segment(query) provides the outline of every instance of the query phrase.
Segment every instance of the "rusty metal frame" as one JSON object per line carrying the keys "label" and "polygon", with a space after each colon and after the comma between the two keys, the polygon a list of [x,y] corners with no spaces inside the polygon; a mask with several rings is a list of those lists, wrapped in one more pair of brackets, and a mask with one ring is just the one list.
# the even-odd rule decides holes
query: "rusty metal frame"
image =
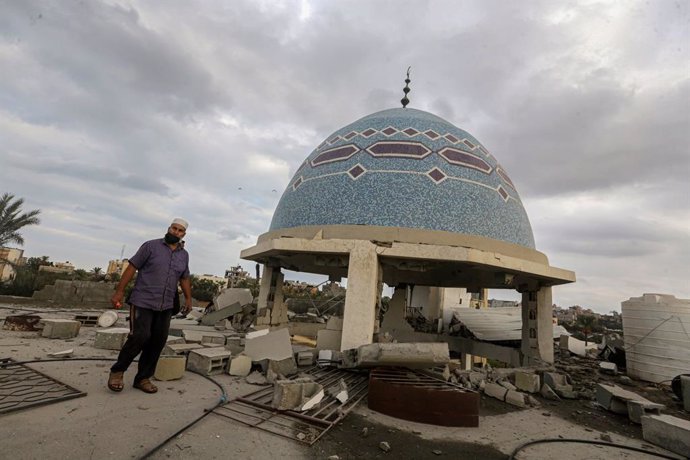
{"label": "rusty metal frame", "polygon": [[76,398],[86,396],[87,394],[54,378],[20,363],[16,363],[12,358],[0,358],[0,414],[4,414],[33,407],[45,405]]}
{"label": "rusty metal frame", "polygon": [[311,445],[315,443],[331,428],[342,419],[367,395],[368,385],[368,374],[331,368],[314,367],[305,372],[326,389],[337,384],[342,378],[348,387],[349,398],[344,405],[333,397],[327,394],[321,404],[305,412],[287,411],[281,411],[274,409],[271,405],[273,394],[273,387],[267,387],[244,396],[237,398],[214,410],[214,414],[225,417],[264,431]]}

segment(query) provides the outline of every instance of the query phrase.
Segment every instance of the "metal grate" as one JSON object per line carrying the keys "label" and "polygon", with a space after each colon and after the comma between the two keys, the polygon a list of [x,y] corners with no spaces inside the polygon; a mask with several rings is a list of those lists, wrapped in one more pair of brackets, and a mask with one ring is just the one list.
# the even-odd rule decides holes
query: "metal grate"
{"label": "metal grate", "polygon": [[327,393],[322,402],[315,407],[305,412],[287,411],[279,411],[271,407],[273,396],[273,386],[262,389],[243,397],[237,398],[218,408],[213,413],[268,432],[312,445],[332,427],[339,421],[343,419],[358,402],[367,395],[368,381],[368,373],[354,372],[332,368],[324,368],[314,367],[305,372],[326,389],[338,384],[342,378],[348,388],[349,398],[344,405]]}
{"label": "metal grate", "polygon": [[15,363],[12,358],[0,358],[0,414],[3,414],[24,409],[58,402],[79,397],[86,396],[86,393],[78,390],[55,379],[22,364]]}

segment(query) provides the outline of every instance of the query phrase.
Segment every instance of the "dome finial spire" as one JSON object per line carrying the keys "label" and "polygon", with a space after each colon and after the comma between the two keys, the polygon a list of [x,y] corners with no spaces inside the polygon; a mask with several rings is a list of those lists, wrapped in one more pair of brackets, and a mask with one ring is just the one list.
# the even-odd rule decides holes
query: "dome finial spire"
{"label": "dome finial spire", "polygon": [[407,72],[407,77],[405,80],[406,85],[403,90],[404,92],[404,96],[401,100],[401,102],[404,109],[409,102],[410,102],[407,96],[407,94],[411,91],[409,87],[409,83],[411,82],[410,78],[410,73],[411,67],[408,67]]}

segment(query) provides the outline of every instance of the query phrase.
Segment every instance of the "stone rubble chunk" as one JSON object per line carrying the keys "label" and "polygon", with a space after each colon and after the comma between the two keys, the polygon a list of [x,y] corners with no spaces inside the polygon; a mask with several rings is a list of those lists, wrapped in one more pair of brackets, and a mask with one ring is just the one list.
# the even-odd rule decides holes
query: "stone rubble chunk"
{"label": "stone rubble chunk", "polygon": [[498,399],[505,402],[505,397],[509,390],[502,386],[498,384],[494,383],[486,383],[484,389],[484,393],[488,396]]}
{"label": "stone rubble chunk", "polygon": [[267,385],[268,383],[266,378],[264,375],[257,371],[252,371],[245,379],[245,380],[248,384],[259,385]]}
{"label": "stone rubble chunk", "polygon": [[94,342],[94,348],[113,350],[120,350],[126,341],[130,331],[128,328],[111,328],[109,329],[96,330]]}
{"label": "stone rubble chunk", "polygon": [[380,441],[379,447],[382,451],[386,452],[390,452],[391,448],[389,443],[384,441],[382,441],[381,443]]}
{"label": "stone rubble chunk", "polygon": [[341,346],[342,336],[342,330],[321,329],[317,333],[317,338],[316,349],[319,350],[328,350],[326,349],[340,350]]}
{"label": "stone rubble chunk", "polygon": [[506,402],[514,406],[523,408],[528,406],[527,405],[525,394],[518,391],[508,390],[505,396],[505,402]]}
{"label": "stone rubble chunk", "polygon": [[54,358],[60,358],[71,357],[74,351],[74,349],[68,349],[62,351],[50,353],[49,352],[48,356]]}
{"label": "stone rubble chunk", "polygon": [[76,337],[79,333],[81,325],[79,321],[63,319],[43,319],[39,322],[43,323],[42,337],[54,339],[68,339]]}
{"label": "stone rubble chunk", "polygon": [[340,379],[337,385],[331,386],[333,387],[328,388],[327,393],[331,396],[337,399],[341,404],[345,404],[349,398],[348,389],[347,385],[343,379]]}
{"label": "stone rubble chunk", "polygon": [[178,343],[174,344],[166,345],[163,351],[163,354],[168,355],[181,355],[179,354],[187,355],[190,351],[198,349],[204,348],[202,344],[196,343]]}
{"label": "stone rubble chunk", "polygon": [[513,391],[517,390],[517,387],[509,382],[508,380],[503,379],[497,382],[497,383],[509,390]]}
{"label": "stone rubble chunk", "polygon": [[228,318],[242,311],[242,305],[238,302],[236,302],[206,314],[201,318],[200,323],[207,326],[213,326],[219,322],[224,321]]}
{"label": "stone rubble chunk", "polygon": [[304,366],[312,366],[314,363],[314,353],[310,351],[303,351],[297,353],[297,365],[301,367]]}
{"label": "stone rubble chunk", "polygon": [[628,415],[631,421],[637,423],[641,423],[641,417],[647,413],[658,414],[661,409],[665,408],[665,406],[654,403],[637,394],[614,385],[597,384],[596,391],[596,402],[602,407],[610,411],[623,415]]}
{"label": "stone rubble chunk", "polygon": [[641,418],[643,437],[646,440],[663,448],[683,456],[688,456],[690,452],[690,421],[667,415],[646,415]]}
{"label": "stone rubble chunk", "polygon": [[240,376],[245,377],[249,375],[251,371],[252,365],[252,361],[250,357],[243,355],[238,355],[231,359],[230,362],[228,373],[233,376]]}
{"label": "stone rubble chunk", "polygon": [[184,375],[186,367],[186,356],[182,355],[171,355],[160,357],[155,370],[154,378],[160,381],[176,380],[182,378]]}
{"label": "stone rubble chunk", "polygon": [[544,398],[549,400],[560,401],[560,398],[548,384],[544,383],[541,388],[540,393]]}
{"label": "stone rubble chunk", "polygon": [[600,362],[599,364],[599,368],[600,372],[612,375],[617,375],[618,371],[617,365],[615,363],[607,362]]}
{"label": "stone rubble chunk", "polygon": [[515,372],[515,385],[518,390],[524,391],[528,393],[538,393],[540,390],[540,378],[538,374],[531,373],[519,371]]}
{"label": "stone rubble chunk", "polygon": [[297,366],[294,357],[292,355],[287,358],[279,360],[268,360],[268,370],[272,371],[277,374],[287,377],[296,373],[297,373]]}

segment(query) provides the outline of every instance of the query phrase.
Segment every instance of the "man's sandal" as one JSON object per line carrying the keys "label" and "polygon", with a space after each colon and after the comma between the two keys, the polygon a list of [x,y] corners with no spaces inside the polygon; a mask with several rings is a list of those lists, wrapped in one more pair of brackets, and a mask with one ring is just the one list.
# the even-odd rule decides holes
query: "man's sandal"
{"label": "man's sandal", "polygon": [[121,392],[124,386],[123,381],[124,372],[110,372],[110,373],[107,385],[110,390],[116,392]]}
{"label": "man's sandal", "polygon": [[146,393],[155,393],[159,390],[158,389],[149,379],[143,379],[134,384],[133,387],[145,392]]}

